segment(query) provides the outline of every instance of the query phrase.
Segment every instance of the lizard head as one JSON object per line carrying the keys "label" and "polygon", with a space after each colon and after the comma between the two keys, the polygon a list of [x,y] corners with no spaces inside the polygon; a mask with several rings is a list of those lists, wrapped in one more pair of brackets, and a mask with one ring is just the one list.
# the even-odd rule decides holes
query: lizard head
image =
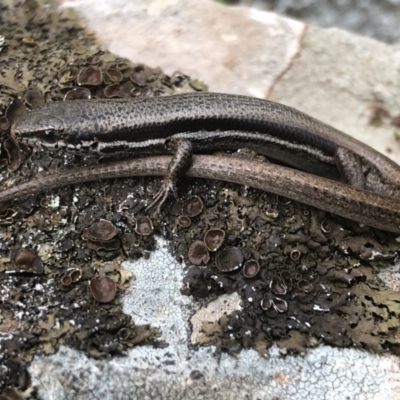
{"label": "lizard head", "polygon": [[46,105],[44,107],[27,113],[14,121],[11,128],[11,134],[17,141],[36,147],[50,147],[54,148],[63,146],[63,142],[64,124],[62,119],[52,112],[51,108]]}
{"label": "lizard head", "polygon": [[66,147],[80,151],[81,150],[85,151],[88,147],[89,141],[82,123],[81,125],[79,101],[76,100],[68,102],[51,102],[46,104],[40,108],[27,112],[15,119],[12,124],[11,129],[11,135],[18,141],[34,147],[43,147],[56,149]]}

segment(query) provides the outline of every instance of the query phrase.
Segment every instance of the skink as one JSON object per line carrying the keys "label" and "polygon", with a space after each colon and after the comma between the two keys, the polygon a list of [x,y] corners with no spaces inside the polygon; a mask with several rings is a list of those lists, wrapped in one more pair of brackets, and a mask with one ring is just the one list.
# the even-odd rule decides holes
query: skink
{"label": "skink", "polygon": [[[67,148],[106,155],[117,152],[139,155],[175,153],[165,183],[156,197],[162,203],[174,186],[177,176],[189,166],[192,151],[199,152],[246,147],[286,164],[315,174],[337,179],[342,175],[342,179],[357,188],[369,190],[389,196],[398,196],[400,189],[400,167],[388,158],[366,145],[326,124],[287,106],[264,100],[242,96],[214,93],[196,93],[165,97],[110,100],[80,100],[49,103],[23,117],[12,125],[12,134],[19,140],[33,146],[43,146],[57,149]],[[355,206],[362,196],[359,192],[347,192],[350,198],[334,196],[334,200],[343,203],[336,206],[338,210],[350,202]],[[307,204],[313,203],[313,190],[307,190],[307,181],[302,190],[310,196]],[[378,227],[377,223],[360,218],[359,221]],[[397,219],[388,230],[397,231]],[[390,209],[391,216],[396,215],[397,210]],[[250,171],[247,178],[250,184],[252,178]],[[373,199],[374,205],[379,200],[379,196]],[[294,190],[289,184],[286,190]],[[396,200],[389,208],[397,205]]]}
{"label": "skink", "polygon": [[[303,172],[269,163],[235,157],[196,155],[186,175],[193,177],[221,180],[247,185],[284,196],[371,226],[396,233],[400,233],[400,200],[392,197],[384,196],[368,191],[357,189],[347,185]],[[77,168],[50,175],[43,176],[0,192],[0,203],[6,202],[32,194],[68,185],[81,183],[93,180],[125,177],[166,175],[171,157],[163,156],[131,159],[116,163],[95,165],[90,167]]]}
{"label": "skink", "polygon": [[[61,148],[65,147],[77,150],[103,154],[119,152],[142,155],[175,153],[180,142],[190,142],[195,153],[226,149],[235,149],[246,147],[293,167],[315,174],[335,179],[342,175],[343,180],[353,186],[388,195],[398,195],[400,191],[400,166],[367,145],[305,114],[284,105],[265,100],[243,96],[215,93],[194,93],[164,97],[99,100],[79,100],[60,102],[51,102],[23,117],[12,126],[12,133],[18,140],[34,146]],[[182,157],[191,157],[189,149]],[[181,157],[175,163],[182,163]]]}

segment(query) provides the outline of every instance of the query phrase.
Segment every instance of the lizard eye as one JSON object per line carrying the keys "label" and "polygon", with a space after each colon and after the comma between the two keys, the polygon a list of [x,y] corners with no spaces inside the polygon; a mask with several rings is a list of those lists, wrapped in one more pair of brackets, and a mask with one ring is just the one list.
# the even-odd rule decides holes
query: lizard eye
{"label": "lizard eye", "polygon": [[42,140],[43,140],[48,143],[54,143],[58,140],[57,139],[56,131],[51,129],[47,129],[49,130],[45,130],[42,134]]}

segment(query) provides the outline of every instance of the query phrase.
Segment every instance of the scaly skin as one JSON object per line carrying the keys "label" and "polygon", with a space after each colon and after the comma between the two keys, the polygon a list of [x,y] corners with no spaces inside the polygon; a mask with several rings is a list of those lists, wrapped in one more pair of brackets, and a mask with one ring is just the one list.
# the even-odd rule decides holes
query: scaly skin
{"label": "scaly skin", "polygon": [[[305,114],[286,106],[265,100],[243,96],[214,93],[194,93],[164,97],[100,100],[79,100],[49,103],[21,118],[12,128],[12,134],[19,140],[35,146],[60,147],[69,147],[81,150],[109,153],[117,151],[138,154],[166,154],[171,152],[169,146],[170,142],[184,139],[192,142],[195,153],[224,149],[235,149],[246,147],[291,166],[319,175],[335,179],[339,177],[337,165],[351,183],[383,194],[397,196],[400,192],[400,166],[365,144]],[[362,169],[370,171],[361,179]],[[339,148],[342,157],[336,157]]]}
{"label": "scaly skin", "polygon": [[[353,188],[347,185],[288,168],[262,162],[232,157],[198,155],[193,157],[192,165],[187,172],[187,176],[201,178],[220,180],[246,185],[287,197],[358,222],[380,229],[400,234],[400,201],[395,198]],[[43,191],[72,184],[77,184],[93,180],[125,177],[146,176],[162,176],[167,174],[171,158],[167,156],[138,158],[115,163],[74,169],[52,175],[48,175],[0,192],[0,203],[12,200]]]}

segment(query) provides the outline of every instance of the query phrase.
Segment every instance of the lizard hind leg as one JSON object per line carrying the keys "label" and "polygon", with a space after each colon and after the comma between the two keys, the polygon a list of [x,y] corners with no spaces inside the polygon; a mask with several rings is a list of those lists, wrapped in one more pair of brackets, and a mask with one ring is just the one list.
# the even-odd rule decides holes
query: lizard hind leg
{"label": "lizard hind leg", "polygon": [[178,201],[177,188],[177,180],[186,172],[190,165],[193,152],[193,147],[191,142],[187,140],[174,141],[172,137],[168,144],[168,148],[170,151],[174,151],[174,155],[169,165],[167,174],[163,179],[161,187],[155,195],[150,205],[146,207],[146,212],[157,204],[157,213],[160,214],[161,208],[171,192]]}
{"label": "lizard hind leg", "polygon": [[353,153],[352,151],[342,147],[336,149],[334,157],[337,166],[346,183],[356,188],[361,189],[365,189],[366,184],[361,161],[358,156]]}

